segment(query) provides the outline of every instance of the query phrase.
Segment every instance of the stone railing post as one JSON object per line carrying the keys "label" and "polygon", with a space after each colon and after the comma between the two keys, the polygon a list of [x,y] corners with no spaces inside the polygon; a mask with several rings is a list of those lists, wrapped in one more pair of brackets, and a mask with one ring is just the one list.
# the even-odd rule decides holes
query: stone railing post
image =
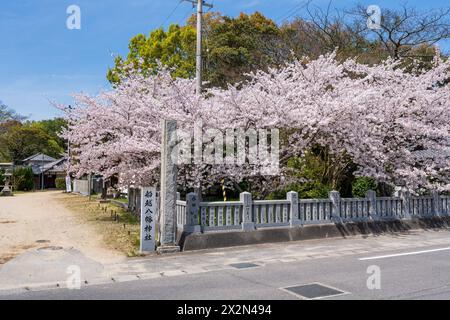
{"label": "stone railing post", "polygon": [[287,193],[287,199],[290,203],[289,219],[291,228],[292,227],[301,225],[301,221],[299,215],[299,202],[298,193],[294,191],[291,191]]}
{"label": "stone railing post", "polygon": [[411,220],[411,213],[412,215],[411,208],[411,197],[409,192],[407,191],[401,191],[400,194],[400,196],[403,202],[403,209],[404,219],[407,220]]}
{"label": "stone railing post", "polygon": [[372,190],[368,190],[366,193],[366,198],[369,202],[369,216],[374,220],[379,220],[379,215],[377,214],[376,203],[376,192]]}
{"label": "stone railing post", "polygon": [[190,193],[186,195],[186,224],[184,227],[184,231],[192,233],[200,233],[201,231],[201,227],[199,223],[199,199],[197,194],[195,193]]}
{"label": "stone railing post", "polygon": [[433,206],[433,215],[437,217],[439,217],[443,212],[442,203],[440,197],[439,192],[435,191],[432,192],[433,202],[432,200]]}
{"label": "stone railing post", "polygon": [[242,230],[245,231],[250,231],[255,230],[255,224],[252,217],[252,197],[251,193],[247,192],[244,192],[240,194],[240,202],[241,202],[243,206],[242,217]]}
{"label": "stone railing post", "polygon": [[332,218],[339,220],[341,220],[341,200],[340,193],[337,191],[332,191],[329,193],[329,197],[332,202],[332,212],[331,214]]}

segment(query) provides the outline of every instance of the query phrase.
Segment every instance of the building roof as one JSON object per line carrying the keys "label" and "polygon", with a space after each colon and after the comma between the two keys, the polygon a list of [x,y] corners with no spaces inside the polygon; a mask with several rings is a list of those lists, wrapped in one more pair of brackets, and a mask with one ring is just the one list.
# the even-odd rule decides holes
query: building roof
{"label": "building roof", "polygon": [[32,169],[34,174],[37,175],[50,171],[61,172],[65,172],[65,169],[62,168],[62,164],[68,159],[64,157],[54,161],[50,163],[47,163],[42,166],[33,166]]}
{"label": "building roof", "polygon": [[51,171],[49,170],[56,171],[62,171],[60,172],[66,171],[60,167],[67,159],[65,157],[60,159],[54,161],[54,162],[46,164],[43,167],[43,171]]}
{"label": "building roof", "polygon": [[22,162],[36,161],[51,162],[57,161],[56,160],[56,159],[47,155],[46,155],[42,153],[39,153],[22,160]]}

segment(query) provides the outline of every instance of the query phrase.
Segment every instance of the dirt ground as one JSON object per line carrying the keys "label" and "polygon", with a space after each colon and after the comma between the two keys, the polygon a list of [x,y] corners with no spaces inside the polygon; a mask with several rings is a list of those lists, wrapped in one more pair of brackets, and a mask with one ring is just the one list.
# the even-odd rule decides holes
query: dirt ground
{"label": "dirt ground", "polygon": [[93,226],[84,223],[58,200],[65,196],[59,191],[17,194],[13,197],[0,197],[0,265],[29,249],[34,247],[53,246],[58,246],[77,249],[89,258],[102,263],[111,263],[122,260],[124,257],[122,253],[107,248],[101,236]]}

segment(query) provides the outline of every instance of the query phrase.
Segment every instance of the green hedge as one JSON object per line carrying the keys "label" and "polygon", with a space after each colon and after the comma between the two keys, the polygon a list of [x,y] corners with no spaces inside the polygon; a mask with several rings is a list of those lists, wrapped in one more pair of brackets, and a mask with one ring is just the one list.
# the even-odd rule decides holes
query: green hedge
{"label": "green hedge", "polygon": [[31,168],[18,168],[14,170],[13,177],[13,182],[14,190],[23,191],[29,191],[34,189],[34,176],[33,172]]}
{"label": "green hedge", "polygon": [[367,191],[372,190],[376,191],[378,187],[377,183],[374,179],[367,177],[358,177],[352,184],[352,193],[354,197],[358,197],[363,198],[365,197]]}
{"label": "green hedge", "polygon": [[0,185],[4,185],[4,179],[5,181],[4,174],[4,170],[2,169],[0,169]]}
{"label": "green hedge", "polygon": [[59,177],[57,179],[56,177],[55,184],[57,189],[65,190],[66,188],[66,183],[65,178]]}

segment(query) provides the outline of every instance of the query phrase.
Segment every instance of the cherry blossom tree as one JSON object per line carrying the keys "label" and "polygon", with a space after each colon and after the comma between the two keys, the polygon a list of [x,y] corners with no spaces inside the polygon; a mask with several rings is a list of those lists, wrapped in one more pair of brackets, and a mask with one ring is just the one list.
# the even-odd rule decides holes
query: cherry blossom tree
{"label": "cherry blossom tree", "polygon": [[195,83],[189,80],[181,79],[173,80],[167,70],[163,70],[156,75],[146,78],[136,73],[130,76],[112,91],[103,92],[94,97],[82,94],[75,95],[76,105],[72,107],[58,106],[65,111],[69,120],[69,126],[62,136],[70,141],[72,158],[69,171],[79,176],[93,172],[104,175],[105,177],[118,176],[122,185],[146,185],[155,183],[158,179],[160,160],[160,119],[169,118],[179,121],[181,123],[192,123],[199,108],[198,99],[195,95]]}
{"label": "cherry blossom tree", "polygon": [[[137,73],[132,73],[114,89],[95,97],[77,95],[75,108],[63,108],[67,112],[70,124],[63,136],[70,141],[74,158],[70,170],[80,175],[93,171],[107,176],[118,175],[122,184],[142,185],[155,183],[158,179],[160,160],[160,119],[175,119],[182,130],[192,131],[195,123],[203,123],[203,129],[212,128],[219,130],[281,129],[283,134],[281,145],[280,176],[271,177],[265,188],[274,188],[273,183],[287,183],[283,178],[288,169],[286,165],[288,159],[300,156],[316,145],[322,145],[337,160],[332,172],[337,176],[349,165],[357,166],[356,175],[370,177],[396,185],[404,185],[413,191],[428,189],[449,190],[450,158],[437,155],[450,151],[450,93],[448,81],[450,77],[450,63],[436,56],[432,69],[407,71],[401,68],[401,61],[388,60],[378,65],[362,65],[351,59],[342,63],[337,61],[333,53],[314,60],[306,58],[288,64],[282,68],[255,72],[248,82],[222,89],[211,88],[200,97],[196,95],[194,81],[189,79],[172,79],[168,70],[162,69],[154,75],[145,78]],[[182,187],[201,184],[208,185],[219,181],[225,177],[233,183],[245,179],[261,179],[262,175],[251,166],[193,164],[180,167],[179,182]],[[436,156],[424,159],[416,157],[416,150],[436,150]]]}
{"label": "cherry blossom tree", "polygon": [[[450,109],[449,95],[450,63],[437,57],[431,70],[415,70],[408,72],[400,67],[400,62],[389,60],[382,64],[373,66],[363,65],[351,60],[341,63],[335,60],[335,55],[331,54],[312,61],[306,59],[292,63],[283,68],[254,73],[251,82],[241,88],[231,87],[227,90],[217,90],[212,93],[220,102],[215,107],[229,110],[221,120],[239,126],[274,127],[295,129],[282,149],[285,159],[301,154],[316,144],[326,146],[337,159],[336,172],[342,171],[350,162],[358,167],[356,175],[367,176],[397,185],[405,185],[416,192],[419,188],[449,189],[449,158],[443,156],[449,151]],[[436,151],[436,156],[425,160],[416,158],[415,150],[427,149]]]}

